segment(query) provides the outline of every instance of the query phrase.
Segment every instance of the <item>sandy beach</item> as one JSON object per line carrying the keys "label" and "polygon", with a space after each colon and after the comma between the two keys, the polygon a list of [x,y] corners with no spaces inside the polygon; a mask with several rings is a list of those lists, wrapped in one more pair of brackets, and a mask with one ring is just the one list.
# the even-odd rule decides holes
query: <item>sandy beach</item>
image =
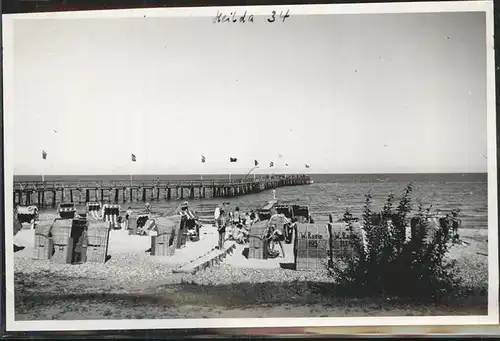
{"label": "sandy beach", "polygon": [[200,231],[200,241],[187,243],[186,247],[177,250],[174,256],[168,257],[152,256],[145,251],[151,246],[150,236],[131,236],[127,231],[111,230],[108,253],[111,258],[104,264],[87,263],[71,265],[33,259],[34,230],[25,228],[14,237],[15,244],[26,247],[15,254],[15,286],[16,320],[76,319],[183,318],[251,317],[293,317],[310,316],[314,317],[355,316],[454,315],[487,314],[487,229],[464,229],[459,232],[468,245],[455,245],[451,247],[449,257],[457,261],[457,274],[463,278],[464,293],[461,297],[442,302],[414,302],[391,297],[365,298],[346,297],[337,293],[334,281],[326,269],[318,271],[296,271],[289,268],[293,260],[292,244],[284,244],[286,257],[266,260],[248,259],[244,256],[244,245],[239,245],[219,264],[193,274],[175,273],[174,270],[189,261],[203,255],[217,244],[216,228],[205,224]]}

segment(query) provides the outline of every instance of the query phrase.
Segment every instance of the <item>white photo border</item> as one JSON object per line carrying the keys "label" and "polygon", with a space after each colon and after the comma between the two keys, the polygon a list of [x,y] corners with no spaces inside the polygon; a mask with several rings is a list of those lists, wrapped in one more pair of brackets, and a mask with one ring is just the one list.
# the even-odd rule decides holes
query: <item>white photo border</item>
{"label": "white photo border", "polygon": [[[5,216],[5,249],[6,331],[47,331],[171,329],[211,328],[322,327],[373,326],[421,326],[494,325],[499,323],[498,299],[499,295],[498,248],[497,171],[496,156],[497,152],[496,133],[495,70],[493,35],[493,1],[458,1],[454,2],[428,2],[406,3],[299,5],[212,7],[186,8],[160,8],[36,13],[3,15],[3,48],[4,56],[3,65],[4,87],[4,168],[5,200],[4,204]],[[489,278],[488,299],[488,316],[363,317],[313,318],[254,318],[134,320],[15,321],[14,284],[13,222],[13,145],[11,137],[13,133],[13,86],[14,81],[13,68],[13,28],[15,20],[106,18],[110,19],[148,17],[214,17],[218,10],[224,11],[235,10],[239,12],[250,11],[255,15],[268,15],[271,10],[287,10],[294,15],[315,15],[407,13],[466,12],[486,12],[487,84],[487,130],[488,166],[488,265]]]}

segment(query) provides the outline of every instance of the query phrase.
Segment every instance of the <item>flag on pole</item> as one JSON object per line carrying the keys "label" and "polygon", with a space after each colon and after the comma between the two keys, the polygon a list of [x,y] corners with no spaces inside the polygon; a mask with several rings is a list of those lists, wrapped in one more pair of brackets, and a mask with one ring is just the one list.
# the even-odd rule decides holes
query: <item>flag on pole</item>
{"label": "flag on pole", "polygon": [[132,162],[136,162],[136,157],[132,152],[131,157]]}
{"label": "flag on pole", "polygon": [[44,160],[47,159],[47,154],[43,149],[42,151],[42,157]]}
{"label": "flag on pole", "polygon": [[230,157],[230,162],[232,163],[233,162],[237,162],[237,158]]}
{"label": "flag on pole", "polygon": [[255,167],[259,165],[259,162],[256,160],[254,160],[254,163]]}
{"label": "flag on pole", "polygon": [[305,164],[305,167],[307,168],[311,167],[307,164]]}
{"label": "flag on pole", "polygon": [[204,163],[206,162],[206,160],[205,156],[201,155],[201,162]]}
{"label": "flag on pole", "polygon": [[288,163],[285,163],[285,167],[288,167]]}
{"label": "flag on pole", "polygon": [[281,158],[283,157],[283,155],[279,153],[278,152],[278,157]]}
{"label": "flag on pole", "polygon": [[271,161],[269,165],[269,167],[273,167],[274,166],[274,162]]}

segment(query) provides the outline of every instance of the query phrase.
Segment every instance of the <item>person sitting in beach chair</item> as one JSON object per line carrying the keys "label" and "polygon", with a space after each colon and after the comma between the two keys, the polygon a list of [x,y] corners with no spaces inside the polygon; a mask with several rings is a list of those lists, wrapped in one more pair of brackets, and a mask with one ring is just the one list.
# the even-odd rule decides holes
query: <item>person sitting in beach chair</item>
{"label": "person sitting in beach chair", "polygon": [[278,244],[281,250],[283,259],[285,256],[285,254],[282,242],[286,239],[285,238],[282,228],[279,227],[275,225],[270,225],[267,230],[266,237],[269,243],[269,249],[273,254],[275,251],[275,245]]}
{"label": "person sitting in beach chair", "polygon": [[153,231],[157,231],[156,223],[155,220],[151,219],[148,219],[144,224],[142,227],[138,228],[137,233],[139,235],[151,235],[152,230]]}
{"label": "person sitting in beach chair", "polygon": [[232,217],[232,220],[233,224],[237,225],[241,220],[240,211],[239,207],[236,207]]}
{"label": "person sitting in beach chair", "polygon": [[292,240],[294,230],[296,230],[298,224],[298,220],[295,216],[291,221],[289,219],[284,225],[285,243],[290,244]]}
{"label": "person sitting in beach chair", "polygon": [[252,224],[259,221],[259,218],[255,211],[256,210],[252,210],[250,213],[251,224]]}
{"label": "person sitting in beach chair", "polygon": [[232,236],[233,240],[240,244],[244,244],[247,242],[248,238],[249,232],[244,226],[242,223],[238,223],[233,230],[233,232]]}
{"label": "person sitting in beach chair", "polygon": [[251,225],[250,213],[248,211],[243,218],[242,221],[243,225],[248,227],[249,226]]}

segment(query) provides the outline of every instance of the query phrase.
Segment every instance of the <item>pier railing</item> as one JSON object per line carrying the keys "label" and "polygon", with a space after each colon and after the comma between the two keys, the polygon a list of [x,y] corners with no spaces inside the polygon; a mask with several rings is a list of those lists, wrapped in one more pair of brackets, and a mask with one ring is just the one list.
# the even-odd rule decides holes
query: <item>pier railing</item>
{"label": "pier railing", "polygon": [[125,202],[170,199],[198,198],[203,199],[209,197],[230,197],[248,194],[285,186],[305,185],[310,183],[310,177],[306,175],[280,175],[276,176],[268,176],[251,179],[246,178],[242,179],[186,180],[110,180],[44,181],[14,182],[14,204],[23,205],[37,204],[42,206],[49,205],[55,206],[58,202],[78,202],[82,203],[94,201],[119,202]]}

